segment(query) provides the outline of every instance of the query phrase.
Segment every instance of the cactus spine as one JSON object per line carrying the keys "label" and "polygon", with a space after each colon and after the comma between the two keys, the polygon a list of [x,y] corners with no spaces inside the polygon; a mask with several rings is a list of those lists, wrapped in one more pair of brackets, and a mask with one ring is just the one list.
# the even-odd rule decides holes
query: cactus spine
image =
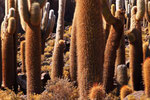
{"label": "cactus spine", "polygon": [[24,73],[25,75],[26,71],[25,58],[25,40],[21,42],[21,48],[20,46],[21,51],[21,55],[22,65],[22,73]]}
{"label": "cactus spine", "polygon": [[122,87],[120,91],[120,96],[121,100],[122,100],[128,95],[134,92],[133,91],[130,87],[129,87],[126,85]]}
{"label": "cactus spine", "polygon": [[91,88],[89,96],[90,100],[104,100],[105,98],[105,92],[103,88],[103,86],[99,85],[95,86],[94,86]]}
{"label": "cactus spine", "polygon": [[51,79],[54,80],[55,78],[59,78],[62,77],[63,73],[63,65],[64,67],[63,54],[65,45],[63,40],[58,40],[60,41],[56,44],[53,55],[52,60],[53,61],[52,64]]}
{"label": "cactus spine", "polygon": [[[131,14],[131,20],[130,31],[129,35],[130,35],[134,36],[134,40],[130,41],[130,46],[129,44],[130,48],[129,52],[130,58],[129,57],[130,61],[130,66],[129,64],[130,70],[130,74],[132,89],[135,90],[139,90],[143,89],[142,76],[141,65],[143,61],[143,57],[142,42],[142,38],[141,27],[140,20],[144,15],[144,13],[143,13],[145,9],[144,10],[145,4],[143,0],[137,0],[137,7],[135,5],[132,9]],[[140,7],[141,9],[137,8]],[[143,2],[138,2],[141,1]],[[141,8],[142,6],[143,8]]]}
{"label": "cactus spine", "polygon": [[76,35],[77,31],[76,26],[77,28],[76,24],[76,20],[77,22],[75,15],[76,17],[76,13],[74,13],[74,17],[72,27],[71,34],[71,38],[70,53],[70,75],[71,81],[77,81],[77,54],[76,49],[77,51],[76,45],[77,47],[76,40]]}
{"label": "cactus spine", "polygon": [[[3,22],[3,27],[2,25],[3,30],[1,35],[2,37],[2,65],[3,75],[2,73],[3,79],[2,77],[3,81],[4,87],[7,87],[11,89],[14,88],[15,82],[15,80],[16,76],[15,78],[14,65],[14,46],[13,35],[15,34],[16,26],[16,21],[14,17],[16,16],[10,16],[9,19],[6,15],[5,18]],[[12,11],[10,8],[11,12],[15,13],[15,12],[14,8]]]}
{"label": "cactus spine", "polygon": [[[22,10],[20,10],[20,16],[26,24],[26,45],[25,49],[26,53],[25,54],[25,58],[27,74],[27,98],[30,99],[30,94],[37,93],[35,94],[41,93],[41,32],[40,28],[41,24],[41,16],[42,18],[41,11],[41,4],[39,4],[38,0],[28,0],[28,3],[22,3],[26,1],[24,0],[20,0],[19,5],[17,6],[22,7]],[[23,15],[25,14],[27,17],[26,19]],[[27,11],[25,10],[23,9],[27,9]],[[29,15],[26,15],[27,14]]]}
{"label": "cactus spine", "polygon": [[78,0],[76,2],[76,14],[79,16],[76,16],[77,27],[77,43],[76,41],[77,47],[77,61],[78,65],[77,72],[77,77],[79,89],[80,99],[82,100],[86,100],[88,96],[90,87],[93,86],[93,83],[98,82],[96,83],[102,82],[103,63],[104,45],[104,36],[102,26],[101,4],[101,0]]}
{"label": "cactus spine", "polygon": [[150,72],[150,58],[148,58],[144,61],[143,68],[143,77],[145,88],[145,93],[148,98],[150,98],[150,78],[149,80]]}

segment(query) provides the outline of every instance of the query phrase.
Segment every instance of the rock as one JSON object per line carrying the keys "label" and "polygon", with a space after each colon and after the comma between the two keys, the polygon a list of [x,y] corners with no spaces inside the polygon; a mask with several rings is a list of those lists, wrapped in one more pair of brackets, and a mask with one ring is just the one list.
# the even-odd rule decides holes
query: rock
{"label": "rock", "polygon": [[24,92],[25,94],[26,92],[26,86],[27,88],[26,79],[26,75],[24,74],[19,74],[17,77],[17,82],[20,87],[20,90]]}
{"label": "rock", "polygon": [[41,79],[43,87],[45,87],[46,84],[48,80],[50,80],[49,72],[43,72],[41,75]]}
{"label": "rock", "polygon": [[[137,99],[135,100],[140,100],[140,98],[144,95],[144,91],[136,91],[131,94],[129,95],[132,95]],[[128,98],[129,94],[128,96],[127,96],[122,100],[128,100]]]}

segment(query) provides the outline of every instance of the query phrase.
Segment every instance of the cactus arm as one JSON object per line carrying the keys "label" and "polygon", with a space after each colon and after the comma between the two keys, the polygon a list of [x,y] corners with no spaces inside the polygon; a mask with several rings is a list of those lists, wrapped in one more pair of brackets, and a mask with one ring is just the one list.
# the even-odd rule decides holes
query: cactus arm
{"label": "cactus arm", "polygon": [[8,18],[13,17],[15,17],[15,9],[14,8],[10,8],[9,11]]}
{"label": "cactus arm", "polygon": [[14,17],[10,17],[8,21],[8,25],[7,30],[9,34],[14,34],[16,30],[16,21]]}
{"label": "cactus arm", "polygon": [[18,0],[18,8],[21,19],[23,19],[27,24],[29,22],[29,18],[28,5],[27,0]]}
{"label": "cactus arm", "polygon": [[41,11],[39,3],[34,3],[31,5],[30,16],[31,14],[30,19],[30,21],[32,25],[36,25],[35,26],[40,24],[41,20]]}
{"label": "cactus arm", "polygon": [[126,35],[131,43],[132,43],[137,40],[136,39],[136,38],[133,32],[135,30],[130,31],[130,30],[126,32]]}
{"label": "cactus arm", "polygon": [[148,10],[148,0],[145,0],[145,17],[148,22],[150,22],[150,16]]}
{"label": "cactus arm", "polygon": [[137,0],[137,9],[136,18],[137,20],[141,20],[143,17],[145,13],[145,1],[143,0]]}
{"label": "cactus arm", "polygon": [[114,17],[115,15],[115,5],[113,3],[111,6],[111,12]]}
{"label": "cactus arm", "polygon": [[114,24],[115,23],[117,19],[112,15],[107,4],[107,1],[105,0],[101,0],[102,8],[102,13],[105,19],[108,24]]}

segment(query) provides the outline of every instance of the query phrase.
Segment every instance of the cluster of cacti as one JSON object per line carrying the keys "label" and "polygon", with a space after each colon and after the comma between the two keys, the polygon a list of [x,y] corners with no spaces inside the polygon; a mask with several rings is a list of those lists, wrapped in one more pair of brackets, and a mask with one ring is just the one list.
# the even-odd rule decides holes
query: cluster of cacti
{"label": "cluster of cacti", "polygon": [[138,90],[143,89],[142,74],[142,67],[141,65],[143,61],[143,57],[142,42],[142,38],[141,27],[140,20],[143,18],[145,10],[145,4],[144,0],[137,0],[137,7],[135,6],[132,8],[131,13],[131,21],[130,30],[128,34],[130,42],[130,48],[129,52],[130,58],[129,57],[130,61],[130,66],[129,64],[130,70],[130,75],[132,88],[135,90]]}
{"label": "cluster of cacti", "polygon": [[[102,100],[111,98],[116,96],[122,100],[126,100],[137,99],[134,93],[138,94],[139,90],[144,90],[144,84],[145,86],[145,92],[146,98],[150,98],[149,74],[150,54],[150,45],[148,40],[141,38],[143,34],[147,33],[148,29],[146,23],[150,21],[149,15],[150,13],[150,2],[147,0],[75,0],[76,6],[71,28],[65,27],[69,24],[64,20],[67,0],[57,0],[59,5],[58,10],[58,16],[56,26],[56,34],[52,34],[55,24],[56,17],[54,14],[54,10],[50,10],[50,2],[46,0],[5,0],[5,15],[3,23],[1,24],[0,49],[0,84],[2,87],[17,90],[19,85],[20,90],[27,90],[27,99],[33,99],[29,96],[36,94],[51,93],[52,95],[48,95],[48,98],[53,95],[51,91],[44,91],[44,87],[48,79],[51,79],[54,83],[58,78],[62,79],[67,77],[71,82],[66,85],[67,87],[71,83],[79,89],[74,91],[78,93],[78,99],[83,100]],[[25,37],[22,31],[17,35],[17,30],[20,29],[17,25],[21,24],[22,28],[25,32]],[[61,87],[55,83],[57,92]],[[20,23],[18,19],[18,13],[17,8],[19,11]],[[129,49],[128,57],[125,56]],[[71,98],[62,97],[66,100]],[[143,46],[142,39],[145,41]],[[93,84],[101,84],[95,86]],[[20,47],[17,47],[19,43]],[[49,90],[51,87],[49,84]],[[65,91],[63,97],[65,93],[69,93]],[[142,75],[142,70],[143,72],[143,78]],[[18,82],[17,86],[16,82]],[[18,83],[22,82],[22,84]]]}

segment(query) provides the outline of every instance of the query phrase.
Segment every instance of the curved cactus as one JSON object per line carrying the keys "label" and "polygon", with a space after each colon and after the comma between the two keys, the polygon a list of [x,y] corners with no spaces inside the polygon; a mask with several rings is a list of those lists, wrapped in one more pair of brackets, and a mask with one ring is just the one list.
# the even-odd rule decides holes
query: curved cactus
{"label": "curved cactus", "polygon": [[[26,24],[26,46],[25,51],[26,51],[25,55],[26,59],[25,60],[26,64],[27,76],[27,98],[30,99],[30,94],[37,93],[41,93],[41,60],[41,32],[40,28],[41,24],[41,8],[43,4],[38,2],[40,1],[38,0],[28,0],[28,2],[23,1],[25,0],[20,0],[19,5],[21,8],[22,6],[22,10],[20,10],[20,17],[22,17],[22,22],[23,20]],[[27,17],[26,19],[23,15],[26,15]],[[23,3],[24,2],[26,3]],[[28,10],[25,10],[26,9]]]}
{"label": "curved cactus", "polygon": [[124,22],[120,21],[124,19],[124,12],[121,10],[116,11],[116,17],[115,17],[111,14],[107,4],[105,0],[102,0],[103,15],[107,23],[111,24],[112,25],[111,27],[109,36],[107,41],[104,56],[105,54],[104,59],[104,71],[103,75],[104,73],[103,80],[104,88],[107,93],[111,91],[112,89],[113,91],[114,86],[113,84],[114,70],[116,55],[116,50],[118,49],[121,37],[123,33],[123,23]]}
{"label": "curved cactus", "polygon": [[143,77],[145,88],[145,93],[148,98],[150,98],[150,81],[149,77],[150,73],[150,64],[149,66],[150,62],[150,58],[148,58],[144,61],[143,68]]}
{"label": "curved cactus", "polygon": [[77,40],[76,45],[77,43],[77,59],[78,65],[77,72],[78,78],[77,76],[79,89],[80,99],[83,100],[87,100],[88,95],[89,93],[89,89],[95,82],[100,83],[98,82],[102,82],[103,63],[104,45],[104,36],[102,26],[101,4],[101,0],[78,0],[76,2],[76,11],[75,13],[79,16],[76,16],[77,24],[77,35],[76,33]]}
{"label": "curved cactus", "polygon": [[[6,15],[3,23],[2,25],[4,26],[2,26],[3,30],[1,34],[2,38],[1,36],[2,40],[2,68],[3,72],[2,74],[4,87],[7,87],[11,89],[14,88],[15,82],[15,80],[16,76],[15,78],[14,65],[14,46],[13,35],[15,34],[16,28],[16,20],[15,18],[10,16],[9,19]],[[10,13],[8,14],[12,13],[15,13],[15,10],[10,9]]]}
{"label": "curved cactus", "polygon": [[[130,42],[130,46],[129,44],[130,48],[129,52],[130,58],[129,56],[130,62],[130,66],[129,64],[130,70],[130,74],[132,89],[135,90],[139,90],[143,89],[142,77],[141,66],[141,65],[143,61],[143,57],[142,42],[142,36],[141,27],[140,20],[144,15],[143,16],[144,9],[140,9],[139,11],[139,8],[138,8],[140,4],[141,4],[140,8],[142,6],[146,6],[142,4],[144,4],[144,1],[142,0],[138,0],[140,1],[137,1],[137,3],[141,3],[136,5],[138,6],[137,7],[135,6],[132,8],[131,13],[131,18],[130,33],[129,31],[128,35]],[[141,1],[143,2],[138,2]],[[135,38],[133,39],[130,38]]]}

